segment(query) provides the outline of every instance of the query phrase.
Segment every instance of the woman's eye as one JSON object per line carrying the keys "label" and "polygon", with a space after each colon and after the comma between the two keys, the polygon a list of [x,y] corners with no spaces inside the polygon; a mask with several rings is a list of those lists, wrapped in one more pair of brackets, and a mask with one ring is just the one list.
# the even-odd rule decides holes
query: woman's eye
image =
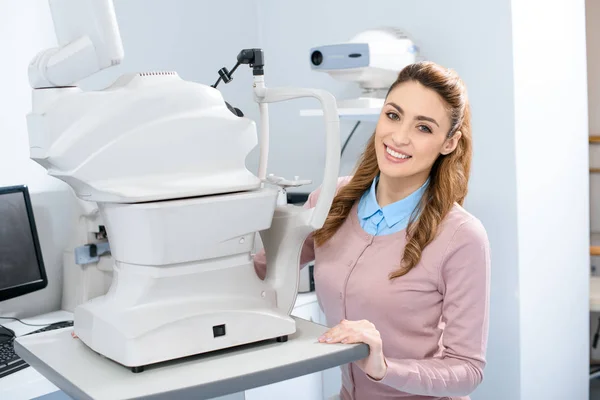
{"label": "woman's eye", "polygon": [[392,120],[399,120],[399,116],[395,113],[391,112],[387,112],[389,113],[386,113],[387,117]]}
{"label": "woman's eye", "polygon": [[419,125],[418,128],[420,130],[423,132],[428,133],[432,133],[431,129],[428,126],[424,125]]}

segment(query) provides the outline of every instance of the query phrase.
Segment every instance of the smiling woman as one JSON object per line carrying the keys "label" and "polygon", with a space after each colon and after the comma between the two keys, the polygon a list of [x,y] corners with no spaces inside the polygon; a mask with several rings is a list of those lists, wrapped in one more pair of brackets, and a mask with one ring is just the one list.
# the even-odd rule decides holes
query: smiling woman
{"label": "smiling woman", "polygon": [[[405,67],[389,90],[375,130],[352,176],[341,178],[336,195],[324,226],[307,238],[301,256],[301,265],[314,260],[315,285],[318,298],[331,328],[319,339],[322,344],[363,342],[369,345],[370,353],[367,358],[343,367],[341,398],[354,400],[387,398],[408,400],[465,399],[482,382],[487,342],[490,262],[489,245],[486,232],[480,221],[461,206],[466,195],[471,161],[471,139],[470,116],[466,87],[454,72],[430,62],[422,62]],[[263,250],[254,259],[258,275],[265,276],[266,260]],[[319,195],[318,189],[310,195],[305,207],[313,208]]]}
{"label": "smiling woman", "polygon": [[466,87],[456,73],[431,62],[414,63],[403,69],[389,91],[374,133],[368,143],[351,181],[339,189],[324,227],[314,234],[314,239],[318,246],[327,242],[345,220],[356,201],[365,199],[370,188],[375,193],[378,206],[384,210],[414,193],[424,192],[411,212],[408,228],[409,238],[403,257],[403,268],[396,271],[392,277],[402,276],[418,263],[422,251],[433,239],[441,222],[456,204],[461,206],[467,193],[472,153],[470,111]]}
{"label": "smiling woman", "polygon": [[[460,132],[452,136],[451,140],[446,141],[446,132],[450,131],[450,119],[439,96],[431,90],[426,90],[419,82],[408,82],[397,87],[388,97],[389,101],[385,104],[383,112],[386,118],[380,118],[376,132],[376,146],[379,168],[386,175],[396,177],[407,177],[412,176],[423,183],[428,175],[429,171],[435,160],[441,154],[446,154],[455,148],[461,136]],[[416,163],[410,163],[410,168],[397,168],[395,164],[403,164],[412,158]],[[413,99],[410,103],[405,106],[406,110],[397,104],[403,99]],[[427,110],[433,117],[418,115],[419,110]],[[443,144],[446,148],[440,151]]]}

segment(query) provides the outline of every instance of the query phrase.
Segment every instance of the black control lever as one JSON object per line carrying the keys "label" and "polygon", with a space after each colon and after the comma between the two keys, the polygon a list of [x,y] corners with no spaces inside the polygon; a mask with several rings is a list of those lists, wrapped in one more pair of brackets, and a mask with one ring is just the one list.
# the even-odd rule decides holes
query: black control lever
{"label": "black control lever", "polygon": [[232,76],[236,69],[242,64],[247,64],[253,68],[253,75],[264,75],[264,53],[262,49],[245,49],[240,52],[237,57],[237,62],[230,72],[225,66],[218,71],[219,77],[215,84],[211,86],[215,89],[222,80],[225,84],[230,83],[233,78]]}

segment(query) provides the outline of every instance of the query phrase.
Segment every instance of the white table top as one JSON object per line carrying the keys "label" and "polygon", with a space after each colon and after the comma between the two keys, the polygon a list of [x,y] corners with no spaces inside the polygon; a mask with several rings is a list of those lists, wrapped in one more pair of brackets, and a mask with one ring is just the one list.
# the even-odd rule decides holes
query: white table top
{"label": "white table top", "polygon": [[83,399],[109,400],[140,398],[197,399],[208,399],[288,379],[355,361],[368,356],[368,345],[322,344],[316,339],[328,329],[324,326],[296,318],[298,332],[289,336],[289,340],[283,343],[271,342],[249,345],[233,350],[226,350],[207,355],[196,356],[182,361],[175,361],[159,366],[146,367],[144,372],[136,374],[92,351],[79,340],[71,337],[72,327],[19,338],[15,341],[15,349],[19,355],[61,389],[74,398]]}
{"label": "white table top", "polygon": [[[29,367],[14,373],[6,376],[0,379],[0,399],[23,400],[28,400],[60,390],[49,381],[34,368]],[[60,310],[37,316],[28,318],[22,318],[23,322],[35,325],[46,325],[61,321],[72,320],[74,315],[69,312]],[[33,326],[25,325],[20,322],[1,319],[0,323],[4,326],[14,331],[17,336],[27,334],[40,328],[43,326]]]}

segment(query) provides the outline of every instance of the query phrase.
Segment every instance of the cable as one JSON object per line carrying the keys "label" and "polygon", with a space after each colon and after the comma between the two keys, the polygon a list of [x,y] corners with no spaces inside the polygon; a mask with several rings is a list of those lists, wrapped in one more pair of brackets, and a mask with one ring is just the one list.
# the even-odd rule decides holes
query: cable
{"label": "cable", "polygon": [[[17,336],[15,332],[11,329],[6,327],[5,326],[0,324],[0,338],[8,338],[4,340],[0,340],[0,344],[5,342],[14,340]],[[13,320],[20,322],[22,324],[30,326],[39,327],[37,326],[44,327],[49,325],[47,324],[42,324],[44,325],[36,324],[30,324],[26,323],[19,319],[14,317],[0,317],[0,319],[4,319]]]}
{"label": "cable", "polygon": [[[598,369],[598,366],[594,365],[590,366],[590,374],[589,378],[590,380],[597,379],[600,375],[600,369]],[[592,346],[593,349],[596,349],[600,335],[600,316],[598,322],[598,323],[596,331],[594,335]]]}
{"label": "cable", "polygon": [[[25,325],[37,327],[37,326],[44,327],[49,325],[51,325],[47,323],[45,324],[32,324],[24,322],[18,318],[12,317],[0,317],[0,319],[7,319],[17,321]],[[7,329],[9,328],[4,328]],[[1,324],[0,326],[2,326]]]}
{"label": "cable", "polygon": [[346,139],[342,147],[341,152],[341,156],[342,156],[349,142],[359,125],[360,125],[361,121],[359,120],[354,126],[350,133]]}
{"label": "cable", "polygon": [[599,318],[597,328],[594,337],[592,346],[595,350],[597,347],[598,342],[600,335],[600,316]]}

